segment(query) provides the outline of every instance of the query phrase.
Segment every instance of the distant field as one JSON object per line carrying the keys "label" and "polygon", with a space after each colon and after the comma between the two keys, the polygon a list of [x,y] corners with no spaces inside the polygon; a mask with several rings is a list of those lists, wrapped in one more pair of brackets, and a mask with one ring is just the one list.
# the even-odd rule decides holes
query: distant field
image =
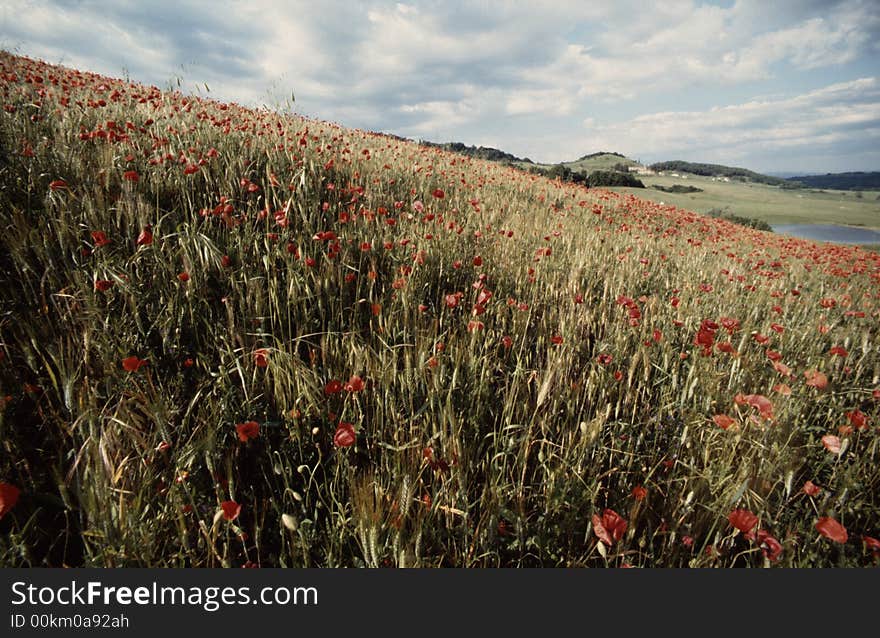
{"label": "distant field", "polygon": [[[819,191],[814,189],[786,190],[762,184],[714,181],[710,178],[690,175],[685,179],[662,175],[644,175],[639,177],[646,185],[646,189],[628,188],[615,188],[611,190],[635,195],[641,198],[668,204],[702,213],[714,208],[724,209],[734,214],[764,220],[771,224],[798,223],[824,223],[863,226],[880,230],[880,204],[878,191],[863,191],[860,199],[851,191]],[[679,194],[663,192],[650,187],[654,184],[668,187],[677,184],[700,187],[704,192]]]}

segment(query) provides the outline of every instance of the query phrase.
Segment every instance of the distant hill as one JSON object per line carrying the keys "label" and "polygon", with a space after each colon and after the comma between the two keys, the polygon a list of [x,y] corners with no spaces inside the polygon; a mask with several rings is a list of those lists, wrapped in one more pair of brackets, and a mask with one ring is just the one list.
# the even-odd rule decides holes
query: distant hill
{"label": "distant hill", "polygon": [[604,151],[587,154],[574,161],[555,164],[534,163],[530,158],[521,158],[495,148],[480,146],[470,146],[460,142],[437,143],[421,140],[420,145],[437,148],[471,157],[510,164],[524,170],[551,178],[597,187],[624,186],[644,188],[644,184],[629,172],[628,166],[638,166],[637,162],[619,153]]}
{"label": "distant hill", "polygon": [[459,142],[436,143],[423,140],[419,143],[424,146],[434,147],[472,157],[493,161],[533,164],[532,160],[528,158],[520,158],[511,154],[492,147],[476,146],[469,146]]}
{"label": "distant hill", "polygon": [[640,188],[644,188],[644,184],[628,170],[619,170],[615,168],[608,169],[602,168],[593,169],[574,163],[563,163],[552,165],[533,165],[525,169],[532,173],[542,175],[551,179],[558,179],[564,181],[583,184],[589,187],[612,187],[616,186]]}
{"label": "distant hill", "polygon": [[785,188],[798,188],[799,185],[792,181],[758,173],[744,168],[713,164],[688,162],[678,160],[657,163],[650,165],[651,170],[669,172],[685,172],[703,176],[722,177],[744,181],[761,183],[778,186]]}
{"label": "distant hill", "polygon": [[578,161],[599,158],[603,156],[608,155],[614,156],[620,158],[627,159],[624,155],[616,152],[602,151],[581,156]]}
{"label": "distant hill", "polygon": [[813,175],[795,176],[788,178],[788,181],[799,183],[807,187],[814,188],[840,190],[873,190],[880,189],[880,172],[854,172],[830,173],[823,175]]}
{"label": "distant hill", "polygon": [[564,163],[564,165],[574,171],[585,171],[589,172],[597,170],[628,170],[628,166],[637,166],[637,162],[619,153],[603,151],[585,155],[574,161]]}

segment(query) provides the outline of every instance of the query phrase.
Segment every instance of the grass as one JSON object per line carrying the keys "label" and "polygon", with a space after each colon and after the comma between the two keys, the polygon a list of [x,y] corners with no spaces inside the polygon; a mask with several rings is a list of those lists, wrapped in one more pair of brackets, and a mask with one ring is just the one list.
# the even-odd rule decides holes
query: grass
{"label": "grass", "polygon": [[[818,247],[618,193],[554,182],[517,170],[315,120],[221,104],[2,54],[0,297],[0,441],[0,564],[7,566],[340,566],[817,567],[876,565],[878,526],[878,283],[880,256],[854,247]],[[153,241],[137,240],[148,225]]]}

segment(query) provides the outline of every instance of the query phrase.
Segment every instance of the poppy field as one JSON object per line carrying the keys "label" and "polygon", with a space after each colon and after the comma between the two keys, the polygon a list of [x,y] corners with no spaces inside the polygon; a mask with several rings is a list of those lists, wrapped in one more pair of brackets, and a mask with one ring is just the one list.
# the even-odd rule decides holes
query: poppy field
{"label": "poppy field", "polygon": [[786,238],[620,193],[560,182],[398,138],[265,109],[251,109],[0,53],[0,566],[346,567],[872,567],[880,555],[880,253]]}

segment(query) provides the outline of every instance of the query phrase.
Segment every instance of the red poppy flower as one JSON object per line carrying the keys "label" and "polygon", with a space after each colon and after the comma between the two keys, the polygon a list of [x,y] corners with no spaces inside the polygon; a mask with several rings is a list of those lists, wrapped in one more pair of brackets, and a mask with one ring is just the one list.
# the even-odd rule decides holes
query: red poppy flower
{"label": "red poppy flower", "polygon": [[841,449],[841,442],[839,438],[835,435],[829,435],[822,436],[822,443],[826,449],[834,454],[839,454]]}
{"label": "red poppy flower", "polygon": [[803,493],[809,496],[814,497],[818,496],[821,492],[821,488],[813,483],[811,480],[806,480],[802,488]]}
{"label": "red poppy flower", "polygon": [[717,344],[717,349],[722,352],[729,354],[735,353],[736,351],[732,343],[728,341],[724,341]]}
{"label": "red poppy flower", "polygon": [[773,386],[773,391],[784,396],[790,396],[792,393],[791,387],[786,384],[777,384]]}
{"label": "red poppy flower", "polygon": [[152,226],[148,224],[143,229],[137,238],[136,245],[141,246],[151,245],[153,241]]}
{"label": "red poppy flower", "polygon": [[791,368],[785,364],[780,361],[774,361],[773,366],[775,371],[784,376],[791,376],[792,372]]}
{"label": "red poppy flower", "polygon": [[342,391],[343,385],[341,381],[334,379],[326,383],[324,389],[325,395],[329,395],[336,394]]}
{"label": "red poppy flower", "polygon": [[710,330],[700,329],[694,338],[694,345],[702,347],[704,352],[711,354],[711,349],[714,344],[715,332]]}
{"label": "red poppy flower", "polygon": [[806,379],[806,385],[817,388],[819,390],[824,390],[828,384],[828,379],[826,375],[816,370],[812,369],[805,372],[804,375]]}
{"label": "red poppy flower", "polygon": [[830,517],[820,517],[815,526],[821,535],[835,542],[843,544],[847,542],[848,538],[848,534],[846,528],[836,520]]}
{"label": "red poppy flower", "polygon": [[779,557],[783,550],[782,544],[766,530],[758,530],[756,538],[757,542],[761,548],[763,553],[771,562],[775,562]]}
{"label": "red poppy flower", "polygon": [[734,398],[735,402],[740,405],[747,404],[757,409],[762,417],[769,420],[773,418],[773,404],[766,396],[753,394],[747,395],[737,394]]}
{"label": "red poppy flower", "polygon": [[443,190],[439,188],[436,188],[438,189],[433,190],[432,194],[435,198],[442,199],[446,196]]}
{"label": "red poppy flower", "polygon": [[92,231],[91,234],[92,239],[95,244],[95,247],[102,247],[113,242],[107,237],[105,232],[101,231]]}
{"label": "red poppy flower", "polygon": [[248,421],[235,425],[236,431],[241,442],[246,442],[250,439],[258,437],[260,428],[259,423],[255,421]]}
{"label": "red poppy flower", "polygon": [[718,322],[727,330],[729,334],[733,334],[740,326],[740,321],[734,318],[722,317]]}
{"label": "red poppy flower", "polygon": [[506,335],[502,337],[502,343],[505,348],[510,348],[512,345],[513,341],[511,337],[507,335]]}
{"label": "red poppy flower", "polygon": [[725,430],[729,429],[732,426],[737,425],[737,421],[729,416],[725,414],[715,414],[712,418],[715,424]]}
{"label": "red poppy flower", "polygon": [[236,502],[231,500],[227,500],[220,503],[223,514],[223,517],[228,521],[232,521],[239,516],[241,509],[241,505]]}
{"label": "red poppy flower", "polygon": [[68,184],[63,179],[57,179],[50,182],[49,186],[50,190],[55,191],[63,190],[68,189]]}
{"label": "red poppy flower", "polygon": [[604,543],[609,546],[613,545],[613,540],[611,536],[604,526],[602,520],[598,515],[594,514],[592,517],[593,530],[596,536]]}
{"label": "red poppy flower", "polygon": [[870,549],[876,554],[880,551],[880,540],[875,538],[863,535],[862,540],[865,546]]}
{"label": "red poppy flower", "polygon": [[750,532],[757,524],[759,519],[755,514],[748,510],[744,509],[734,509],[728,516],[729,523],[734,527],[744,533]]}
{"label": "red poppy flower", "polygon": [[867,428],[868,420],[866,415],[859,410],[858,409],[845,413],[850,422],[856,429],[861,430]]}
{"label": "red poppy flower", "polygon": [[612,363],[613,359],[612,355],[608,354],[601,354],[597,356],[597,362],[602,365],[606,366]]}
{"label": "red poppy flower", "polygon": [[94,284],[95,290],[99,291],[104,292],[111,288],[115,282],[108,280],[96,280]]}
{"label": "red poppy flower", "polygon": [[19,498],[20,492],[19,488],[11,484],[3,482],[0,482],[0,519],[2,519],[16,504]]}
{"label": "red poppy flower", "polygon": [[186,283],[185,282],[189,281],[190,277],[190,275],[186,272],[182,272],[178,274],[178,279],[182,282]]}
{"label": "red poppy flower", "polygon": [[130,372],[134,372],[138,371],[140,367],[148,364],[148,361],[139,359],[137,356],[131,356],[122,360],[122,366],[126,371]]}
{"label": "red poppy flower", "polygon": [[264,368],[268,366],[269,354],[268,350],[264,348],[261,348],[254,351],[253,355],[254,359],[255,366]]}
{"label": "red poppy flower", "polygon": [[354,444],[356,440],[356,435],[352,423],[340,423],[335,432],[333,440],[335,447],[348,447]]}
{"label": "red poppy flower", "polygon": [[137,183],[139,180],[139,174],[135,170],[130,170],[123,173],[123,179],[130,182]]}
{"label": "red poppy flower", "polygon": [[364,383],[360,376],[354,375],[349,380],[345,385],[344,389],[348,392],[361,392],[364,388]]}
{"label": "red poppy flower", "polygon": [[606,508],[603,512],[601,518],[595,514],[592,517],[593,530],[597,537],[606,545],[610,546],[623,538],[628,525],[627,521],[613,510]]}
{"label": "red poppy flower", "polygon": [[563,337],[559,335],[553,335],[551,338],[551,342],[555,345],[561,345],[564,341]]}
{"label": "red poppy flower", "polygon": [[632,489],[632,495],[636,501],[642,501],[647,495],[647,489],[640,485],[638,485]]}
{"label": "red poppy flower", "polygon": [[481,330],[485,327],[484,323],[481,321],[472,320],[468,322],[467,328],[469,332],[475,332]]}
{"label": "red poppy flower", "polygon": [[848,351],[844,348],[840,346],[834,346],[829,350],[829,354],[844,357],[848,356]]}

